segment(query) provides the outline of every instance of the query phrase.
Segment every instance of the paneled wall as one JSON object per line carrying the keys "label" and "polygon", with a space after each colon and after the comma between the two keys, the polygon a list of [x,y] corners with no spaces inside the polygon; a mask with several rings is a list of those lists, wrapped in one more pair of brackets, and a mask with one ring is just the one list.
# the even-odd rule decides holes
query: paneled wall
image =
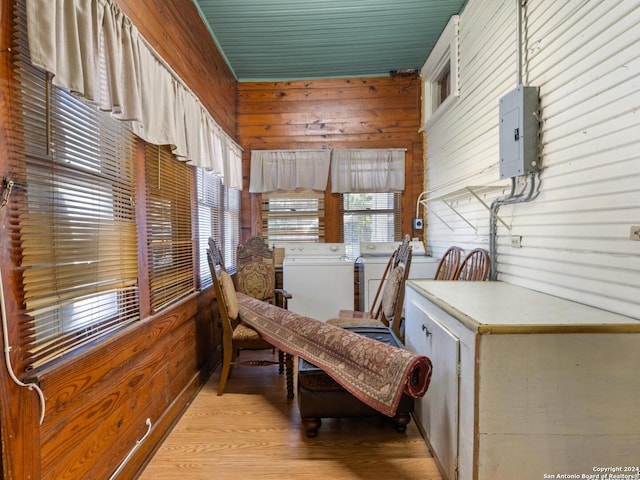
{"label": "paneled wall", "polygon": [[[187,297],[156,315],[144,317],[108,339],[87,347],[78,355],[72,355],[34,375],[46,398],[44,421],[39,424],[40,408],[36,392],[11,382],[3,357],[0,361],[0,420],[2,459],[1,479],[108,479],[147,431],[146,419],[150,420],[153,428],[117,478],[132,478],[178,417],[219,359],[220,334],[214,315],[215,306],[212,288]],[[193,3],[149,0],[118,0],[119,5],[132,19],[144,36],[201,99],[216,120],[231,136],[235,137],[236,81],[212,41]],[[20,283],[20,255],[7,232],[11,232],[10,208],[0,208],[0,262],[4,296],[6,300],[7,339],[14,361],[22,355],[18,340],[23,333],[19,316],[22,297]],[[12,81],[11,33],[14,1],[2,1],[0,5],[0,178],[12,176],[9,170],[10,142],[22,133],[12,122],[9,99],[20,90]],[[144,146],[140,140],[137,146],[138,175],[143,175]],[[140,182],[138,208],[144,218],[144,183]]]}
{"label": "paneled wall", "polygon": [[[250,195],[248,191],[251,150],[321,148],[406,148],[406,185],[403,197],[403,232],[411,234],[411,220],[415,214],[415,202],[423,187],[424,176],[422,139],[419,133],[420,111],[420,81],[416,78],[398,78],[384,77],[276,82],[238,83],[238,141],[244,149],[243,160],[243,173],[244,179],[242,227],[244,237],[261,232],[260,195]],[[325,196],[326,220],[326,242],[339,242],[339,197],[328,191]],[[422,231],[416,231],[415,236],[421,236]]]}
{"label": "paneled wall", "polygon": [[[640,3],[621,0],[585,2],[543,0],[525,3],[523,33],[523,83],[540,88],[541,110],[541,171],[537,197],[531,202],[500,208],[499,215],[512,230],[498,222],[497,270],[499,279],[638,318],[640,310],[640,242],[630,240],[630,226],[640,224]],[[448,201],[473,226],[469,226],[441,198],[466,186],[506,185],[499,180],[498,99],[516,87],[516,2],[489,2],[470,0],[460,16],[460,96],[454,104],[428,125],[427,182],[429,186],[428,219],[428,243],[437,255],[456,243],[468,249],[488,244],[489,213],[472,195],[457,195]],[[481,194],[487,204],[508,191],[507,187]],[[512,247],[512,236],[521,237],[521,247]]]}

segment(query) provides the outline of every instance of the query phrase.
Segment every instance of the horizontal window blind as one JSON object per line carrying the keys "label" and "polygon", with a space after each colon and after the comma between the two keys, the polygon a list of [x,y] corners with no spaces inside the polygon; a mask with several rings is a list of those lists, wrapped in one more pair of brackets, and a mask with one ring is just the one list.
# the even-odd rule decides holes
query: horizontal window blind
{"label": "horizontal window blind", "polygon": [[236,189],[232,189],[224,186],[224,211],[223,242],[224,245],[223,252],[225,256],[225,266],[228,266],[228,271],[235,272],[237,263],[237,248],[240,238],[240,208],[241,192]]}
{"label": "horizontal window blind", "polygon": [[200,168],[196,168],[196,181],[198,200],[198,252],[199,274],[199,286],[201,290],[212,285],[212,279],[209,265],[207,260],[206,251],[208,247],[208,239],[212,236],[217,245],[221,245],[221,241],[222,195],[222,183],[220,179]]}
{"label": "horizontal window blind", "polygon": [[30,64],[24,19],[24,4],[17,2],[14,32],[14,81],[16,86],[12,100],[13,121],[18,133],[12,142],[11,175],[17,184],[8,204],[11,212],[14,238],[19,247],[24,299],[24,365],[26,369],[38,368],[103,336],[139,318],[137,276],[137,241],[133,201],[134,194],[133,135],[119,122],[52,85],[45,75]]}
{"label": "horizontal window blind", "polygon": [[230,189],[224,186],[221,179],[201,168],[196,168],[196,181],[198,197],[198,247],[199,269],[199,286],[201,290],[212,285],[211,274],[206,255],[206,251],[208,247],[208,240],[211,236],[224,254],[225,267],[228,272],[235,272],[236,258],[236,247],[239,241],[240,190]]}
{"label": "horizontal window blind", "polygon": [[267,193],[262,195],[262,210],[263,234],[270,244],[291,241],[324,242],[324,232],[325,228],[324,217],[324,192],[319,192],[312,190],[302,190],[304,191]]}
{"label": "horizontal window blind", "polygon": [[341,213],[343,221],[341,223],[341,237],[346,246],[347,256],[351,259],[356,259],[360,254],[360,242],[383,242],[400,241],[402,237],[402,220],[401,193],[384,193],[345,193],[341,195]]}
{"label": "horizontal window blind", "polygon": [[151,310],[155,312],[195,291],[195,278],[194,273],[191,212],[191,192],[195,189],[192,168],[175,158],[168,147],[146,145],[145,163],[147,216],[146,223],[148,250],[148,263],[150,282]]}

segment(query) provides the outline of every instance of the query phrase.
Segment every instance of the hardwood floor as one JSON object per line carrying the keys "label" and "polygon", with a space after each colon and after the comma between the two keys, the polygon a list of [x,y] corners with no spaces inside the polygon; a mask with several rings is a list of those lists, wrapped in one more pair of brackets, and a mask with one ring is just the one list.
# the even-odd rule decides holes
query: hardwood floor
{"label": "hardwood floor", "polygon": [[[302,429],[296,399],[287,400],[284,375],[278,375],[276,366],[259,368],[235,366],[223,396],[216,396],[219,369],[214,373],[146,467],[138,480],[261,479],[345,479],[442,480],[434,460],[413,421],[409,424],[405,433],[397,433],[387,418],[345,419],[324,419],[317,438],[308,439]],[[251,353],[243,352],[240,357],[250,357]]]}

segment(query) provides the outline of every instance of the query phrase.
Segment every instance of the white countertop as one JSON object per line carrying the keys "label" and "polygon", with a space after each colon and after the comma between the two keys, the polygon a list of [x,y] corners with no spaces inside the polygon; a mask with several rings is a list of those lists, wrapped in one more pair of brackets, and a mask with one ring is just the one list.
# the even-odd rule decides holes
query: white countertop
{"label": "white countertop", "polygon": [[575,332],[640,332],[640,320],[610,312],[515,285],[497,281],[477,282],[418,280],[408,280],[407,285],[449,314],[463,323],[469,328],[480,333]]}

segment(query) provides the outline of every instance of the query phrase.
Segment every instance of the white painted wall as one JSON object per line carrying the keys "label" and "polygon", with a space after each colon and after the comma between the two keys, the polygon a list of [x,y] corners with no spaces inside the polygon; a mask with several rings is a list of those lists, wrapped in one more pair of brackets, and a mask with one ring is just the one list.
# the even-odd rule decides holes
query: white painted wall
{"label": "white painted wall", "polygon": [[[539,194],[532,202],[501,208],[499,214],[512,230],[498,224],[497,274],[498,279],[640,319],[640,241],[629,240],[630,226],[640,224],[640,0],[529,0],[524,11],[524,84],[540,87],[542,161]],[[487,203],[509,191],[509,181],[499,181],[498,99],[516,87],[516,0],[469,0],[459,20],[459,96],[445,111],[434,114],[425,127],[427,134],[427,160],[426,177],[428,197],[426,241],[434,255],[439,256],[451,245],[488,248],[489,212],[470,195],[460,195],[449,202],[475,227],[468,226],[440,197],[470,185],[504,185],[502,189],[481,194]],[[522,248],[511,247],[511,235],[522,235]]]}

